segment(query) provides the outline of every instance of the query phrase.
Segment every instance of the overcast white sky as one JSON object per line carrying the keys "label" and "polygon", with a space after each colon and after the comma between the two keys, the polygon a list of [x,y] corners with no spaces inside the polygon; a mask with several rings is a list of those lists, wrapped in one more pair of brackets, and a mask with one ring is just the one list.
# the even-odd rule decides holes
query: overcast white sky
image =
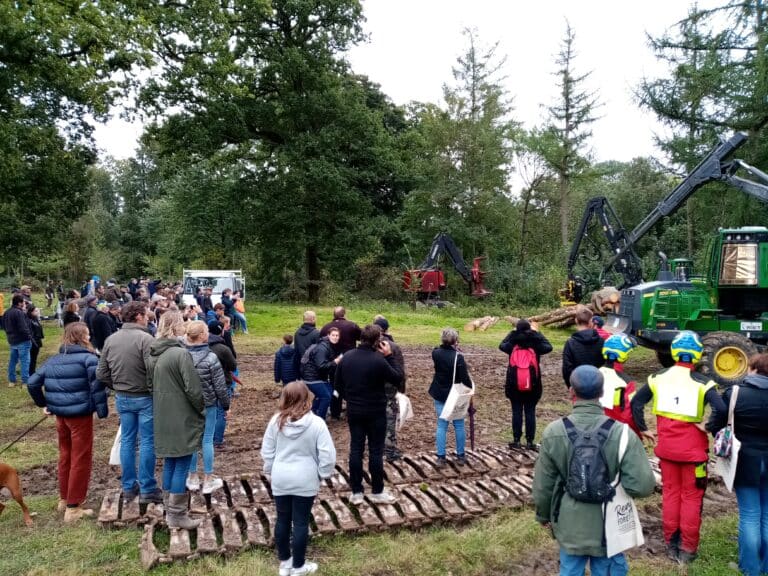
{"label": "overcast white sky", "polygon": [[[652,115],[639,111],[633,100],[633,91],[643,76],[654,77],[664,74],[664,70],[654,58],[647,44],[646,31],[655,37],[687,15],[691,3],[686,0],[645,0],[641,2],[622,0],[549,0],[527,1],[497,0],[363,0],[369,42],[352,50],[348,56],[355,72],[368,75],[399,105],[412,100],[442,102],[442,84],[452,82],[451,68],[467,46],[461,30],[474,27],[481,42],[488,45],[499,40],[498,54],[507,56],[506,73],[509,92],[514,97],[515,117],[529,127],[541,123],[545,112],[541,105],[551,104],[556,96],[555,60],[568,20],[576,35],[576,72],[592,72],[588,86],[597,92],[604,105],[600,110],[601,119],[594,124],[592,146],[597,160],[629,160],[636,156],[654,155],[653,134],[662,130]],[[134,152],[142,125],[116,119],[96,130],[97,145],[105,152],[119,158],[130,157]],[[699,6],[705,7],[717,4],[717,0],[699,0]]]}

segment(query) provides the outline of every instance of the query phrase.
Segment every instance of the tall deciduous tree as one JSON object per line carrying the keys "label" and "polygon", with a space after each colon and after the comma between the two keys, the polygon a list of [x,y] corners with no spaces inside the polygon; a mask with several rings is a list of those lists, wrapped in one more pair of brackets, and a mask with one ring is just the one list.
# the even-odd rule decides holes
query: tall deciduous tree
{"label": "tall deciduous tree", "polygon": [[559,196],[560,231],[562,246],[568,246],[570,242],[569,229],[572,208],[571,201],[571,191],[573,180],[583,174],[590,165],[587,143],[592,134],[590,126],[597,118],[596,111],[600,104],[596,93],[584,89],[584,85],[591,72],[579,75],[576,71],[575,31],[566,22],[566,32],[556,62],[558,69],[555,73],[560,94],[555,104],[548,108],[549,118],[545,128],[556,136],[557,147],[548,147],[546,160],[557,175]]}

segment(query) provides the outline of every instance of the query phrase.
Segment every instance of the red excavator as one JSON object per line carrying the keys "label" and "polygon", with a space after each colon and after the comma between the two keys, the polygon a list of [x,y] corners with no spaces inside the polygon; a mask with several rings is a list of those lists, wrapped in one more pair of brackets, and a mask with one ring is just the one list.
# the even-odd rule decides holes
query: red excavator
{"label": "red excavator", "polygon": [[484,288],[483,279],[487,272],[481,271],[481,263],[486,257],[475,257],[471,269],[465,262],[460,251],[450,236],[445,233],[438,233],[434,239],[428,255],[418,268],[404,271],[403,286],[405,291],[415,294],[420,301],[432,301],[439,300],[439,293],[447,287],[443,270],[440,266],[440,258],[444,252],[457,271],[468,285],[470,296],[481,298],[493,294]]}

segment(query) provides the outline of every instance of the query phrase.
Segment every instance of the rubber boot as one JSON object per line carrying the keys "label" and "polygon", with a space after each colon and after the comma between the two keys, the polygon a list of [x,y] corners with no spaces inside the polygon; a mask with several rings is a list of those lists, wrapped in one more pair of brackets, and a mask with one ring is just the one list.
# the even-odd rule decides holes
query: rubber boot
{"label": "rubber boot", "polygon": [[169,528],[179,528],[187,530],[195,529],[201,524],[202,520],[193,520],[189,515],[188,495],[186,493],[182,494],[176,494],[170,493],[168,499],[168,508],[166,517],[166,521]]}

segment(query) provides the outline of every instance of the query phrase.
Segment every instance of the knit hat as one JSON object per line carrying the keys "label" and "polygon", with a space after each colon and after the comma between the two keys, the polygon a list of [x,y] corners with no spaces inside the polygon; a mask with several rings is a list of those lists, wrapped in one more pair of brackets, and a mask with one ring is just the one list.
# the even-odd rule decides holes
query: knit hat
{"label": "knit hat", "polygon": [[604,325],[604,320],[602,317],[598,315],[594,315],[592,318],[592,324],[597,327],[603,327]]}
{"label": "knit hat", "polygon": [[381,328],[382,332],[386,332],[387,331],[389,327],[389,322],[384,317],[374,320],[374,324],[379,326]]}
{"label": "knit hat", "polygon": [[531,328],[530,322],[528,320],[524,319],[519,319],[516,324],[516,329],[518,332],[522,332],[529,331]]}
{"label": "knit hat", "polygon": [[574,370],[570,376],[570,384],[578,398],[588,400],[597,398],[602,394],[603,388],[604,378],[602,374],[596,367],[589,365],[581,365]]}

